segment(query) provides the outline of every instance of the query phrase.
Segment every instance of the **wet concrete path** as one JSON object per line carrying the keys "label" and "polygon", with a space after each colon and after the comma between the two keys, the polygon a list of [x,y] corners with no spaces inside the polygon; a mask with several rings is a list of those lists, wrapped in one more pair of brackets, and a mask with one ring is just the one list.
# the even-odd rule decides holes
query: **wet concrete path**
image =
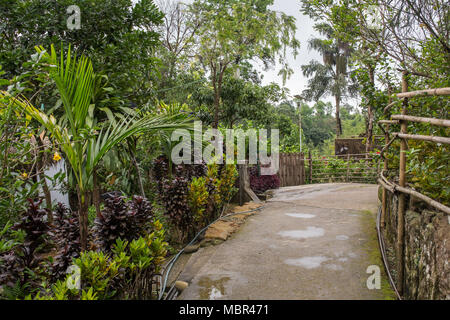
{"label": "wet concrete path", "polygon": [[[267,202],[261,212],[249,218],[245,224],[231,239],[217,246],[202,248],[191,256],[179,279],[190,283],[189,287],[180,295],[179,299],[343,299],[385,299],[394,297],[384,274],[378,250],[375,226],[375,216],[377,208],[377,186],[360,184],[323,184],[282,188],[276,191],[274,197]],[[371,274],[366,273],[368,267],[373,265],[380,266],[382,288],[369,290],[366,282]]]}

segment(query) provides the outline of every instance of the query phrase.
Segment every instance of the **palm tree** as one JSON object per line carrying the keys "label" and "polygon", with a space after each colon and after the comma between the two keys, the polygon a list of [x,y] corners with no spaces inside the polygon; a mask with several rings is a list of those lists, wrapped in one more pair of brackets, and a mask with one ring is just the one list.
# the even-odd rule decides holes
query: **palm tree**
{"label": "palm tree", "polygon": [[331,26],[326,23],[321,23],[314,26],[317,31],[326,37],[326,39],[312,38],[309,42],[309,49],[313,49],[321,53],[323,57],[323,63],[313,60],[307,65],[302,66],[303,74],[308,77],[312,77],[308,83],[308,88],[303,92],[303,96],[309,100],[313,99],[317,101],[322,97],[329,94],[333,95],[335,98],[336,122],[336,133],[339,137],[342,133],[342,126],[340,116],[340,106],[342,98],[347,92],[353,93],[353,87],[349,87],[347,79],[348,75],[347,69],[348,63],[348,59],[351,53],[350,48],[348,44],[339,40],[334,36],[334,32]]}
{"label": "palm tree", "polygon": [[[50,54],[41,47],[36,49],[47,64],[50,77],[55,83],[63,104],[65,121],[59,121],[52,115],[48,116],[33,106],[30,102],[23,98],[17,98],[13,99],[16,105],[48,130],[53,140],[57,142],[69,163],[76,181],[76,187],[78,196],[80,229],[80,240],[83,251],[87,249],[88,224],[88,194],[92,191],[95,168],[106,153],[119,143],[132,136],[144,133],[149,134],[159,134],[159,131],[172,131],[179,128],[191,128],[191,123],[185,114],[168,115],[162,114],[141,113],[136,116],[129,116],[101,128],[94,127],[93,117],[95,105],[91,104],[94,88],[95,75],[90,60],[83,56],[79,58],[71,55],[70,46],[65,59],[62,51],[59,58],[52,44]],[[7,96],[4,91],[0,96]]]}

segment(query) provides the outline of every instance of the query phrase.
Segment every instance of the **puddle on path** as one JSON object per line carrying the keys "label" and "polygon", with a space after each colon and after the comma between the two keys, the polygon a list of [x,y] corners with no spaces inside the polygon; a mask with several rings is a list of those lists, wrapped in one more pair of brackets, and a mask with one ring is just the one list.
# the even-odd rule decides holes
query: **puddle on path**
{"label": "puddle on path", "polygon": [[344,235],[340,235],[336,236],[336,239],[339,240],[347,240],[350,238],[348,236]]}
{"label": "puddle on path", "polygon": [[331,270],[337,271],[339,270],[343,270],[343,267],[339,265],[335,264],[329,264],[325,266],[327,267],[326,268],[330,269]]}
{"label": "puddle on path", "polygon": [[294,266],[298,266],[303,267],[307,269],[312,269],[320,267],[322,263],[328,260],[329,260],[329,258],[322,256],[314,256],[312,257],[305,257],[297,259],[288,259],[284,261],[286,264]]}
{"label": "puddle on path", "polygon": [[320,237],[324,235],[325,231],[325,230],[321,228],[311,227],[307,227],[307,229],[305,230],[298,230],[282,231],[278,233],[280,235],[284,237],[287,237],[299,239],[305,238]]}
{"label": "puddle on path", "polygon": [[298,218],[308,219],[313,218],[316,216],[311,214],[294,213],[286,213],[286,215],[291,217]]}
{"label": "puddle on path", "polygon": [[225,284],[231,279],[228,277],[223,277],[218,280],[213,280],[207,277],[203,277],[198,281],[198,286],[201,287],[199,291],[200,299],[205,300],[214,300],[222,298],[225,294]]}

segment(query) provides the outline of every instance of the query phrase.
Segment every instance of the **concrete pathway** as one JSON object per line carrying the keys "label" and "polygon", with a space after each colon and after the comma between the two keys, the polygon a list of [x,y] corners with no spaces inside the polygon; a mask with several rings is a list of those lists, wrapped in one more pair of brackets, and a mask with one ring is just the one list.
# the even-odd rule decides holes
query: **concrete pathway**
{"label": "concrete pathway", "polygon": [[[201,249],[192,255],[179,279],[190,283],[189,287],[180,295],[179,299],[331,299],[386,299],[394,297],[385,276],[378,249],[375,227],[375,215],[377,208],[377,186],[360,184],[322,184],[282,188],[276,191],[273,198],[268,201],[262,211],[251,217],[232,238],[222,244]],[[368,266],[377,265],[381,271],[381,289],[368,290],[366,282],[371,274],[366,273]]]}

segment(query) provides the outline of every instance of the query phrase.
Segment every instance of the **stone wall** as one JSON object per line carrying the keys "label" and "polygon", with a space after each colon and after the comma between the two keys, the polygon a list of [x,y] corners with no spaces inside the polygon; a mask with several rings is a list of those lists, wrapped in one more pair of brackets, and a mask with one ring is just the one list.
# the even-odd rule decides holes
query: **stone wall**
{"label": "stone wall", "polygon": [[[423,203],[414,198],[407,196],[407,210],[405,218],[405,287],[404,298],[413,300],[420,299],[450,299],[450,217],[443,213],[431,210]],[[398,197],[388,191],[387,193],[388,207],[386,213],[384,235],[389,256],[391,257],[390,268],[395,278],[395,252],[397,221],[397,213]],[[380,200],[381,198],[381,188],[380,186]]]}

